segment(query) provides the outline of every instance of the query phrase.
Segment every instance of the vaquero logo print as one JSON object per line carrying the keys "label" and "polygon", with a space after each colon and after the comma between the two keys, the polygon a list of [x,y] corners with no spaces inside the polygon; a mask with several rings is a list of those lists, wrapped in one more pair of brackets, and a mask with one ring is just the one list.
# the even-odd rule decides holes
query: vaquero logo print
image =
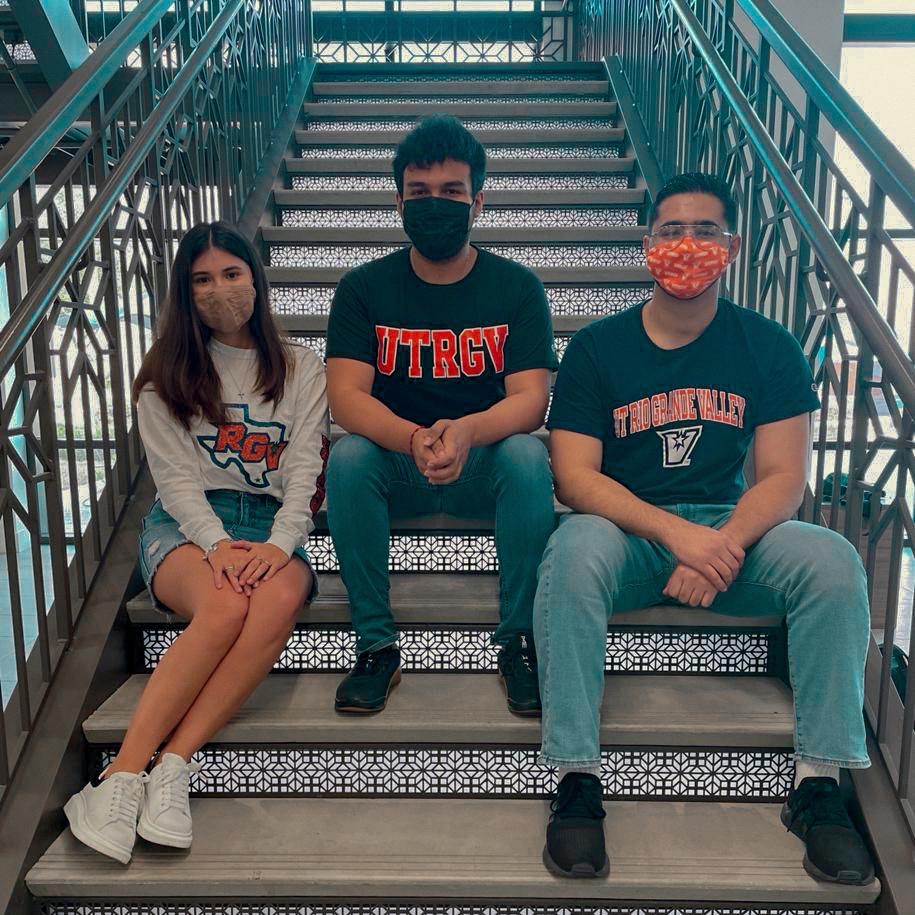
{"label": "vaquero logo print", "polygon": [[225,404],[228,410],[241,412],[241,421],[228,421],[219,425],[214,436],[196,436],[200,445],[207,450],[214,464],[224,469],[236,466],[248,484],[256,488],[265,488],[271,485],[267,476],[278,468],[280,458],[288,443],[285,437],[286,425],[278,422],[262,422],[249,418],[248,404]]}

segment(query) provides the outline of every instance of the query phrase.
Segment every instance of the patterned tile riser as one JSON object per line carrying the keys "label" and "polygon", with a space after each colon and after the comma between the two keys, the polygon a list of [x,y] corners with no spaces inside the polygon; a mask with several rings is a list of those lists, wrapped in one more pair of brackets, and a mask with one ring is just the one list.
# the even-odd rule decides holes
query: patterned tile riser
{"label": "patterned tile riser", "polygon": [[[496,209],[484,207],[483,212],[474,224],[475,228],[582,228],[633,227],[638,225],[638,211],[633,209],[601,207],[557,208],[520,207],[509,209]],[[287,227],[314,228],[402,228],[402,218],[394,207],[364,209],[324,208],[283,209],[280,213],[280,225]]]}
{"label": "patterned tile riser", "polygon": [[[600,316],[616,312],[646,299],[650,294],[650,287],[642,285],[626,286],[546,286],[546,293],[553,316]],[[274,285],[271,290],[271,302],[274,312],[281,315],[328,315],[334,291],[334,286],[292,286]]]}
{"label": "patterned tile riser", "polygon": [[[519,129],[540,130],[604,130],[616,126],[611,118],[540,117],[483,118],[461,118],[461,121],[468,130],[515,130]],[[304,124],[304,130],[335,131],[345,131],[410,130],[425,113],[418,111],[415,116],[365,117],[337,117],[329,118],[313,116]],[[443,97],[436,105],[446,104],[459,100]]]}
{"label": "patterned tile riser", "polygon": [[867,909],[842,905],[816,908],[802,905],[774,906],[731,903],[714,905],[694,904],[657,905],[649,904],[615,905],[583,905],[579,902],[535,904],[482,903],[478,901],[444,903],[437,901],[426,903],[415,900],[387,903],[380,900],[320,903],[275,900],[261,901],[199,903],[195,902],[143,902],[123,903],[107,901],[87,902],[45,902],[41,908],[42,915],[867,915]]}
{"label": "patterned tile riser", "polygon": [[607,100],[593,95],[564,93],[560,95],[478,95],[470,94],[402,96],[382,95],[322,95],[313,100],[319,104],[364,104],[387,105],[392,103],[436,106],[441,104],[458,103],[490,104],[497,105],[509,104],[578,103],[587,103]]}
{"label": "patterned tile riser", "polygon": [[[618,158],[620,154],[620,144],[583,144],[543,146],[511,145],[486,145],[487,156],[494,159],[513,158],[537,159],[600,158]],[[350,145],[336,146],[319,145],[321,146],[301,146],[299,155],[304,159],[326,159],[381,158],[392,159],[395,146],[354,146]]]}
{"label": "patterned tile riser", "polygon": [[[252,746],[210,746],[194,755],[202,770],[192,777],[191,791],[197,795],[264,796],[344,796],[389,797],[394,796],[546,798],[556,790],[556,771],[539,763],[537,747],[387,746],[366,747]],[[791,785],[793,766],[789,750],[749,750],[603,748],[601,780],[607,800],[749,801],[778,802],[784,798]],[[96,777],[113,759],[116,747],[94,749],[90,763],[91,774]]]}
{"label": "patterned tile riser", "polygon": [[[527,175],[489,174],[485,181],[484,190],[597,190],[624,189],[629,187],[630,179],[628,175],[576,175]],[[337,190],[346,191],[369,190],[384,190],[394,192],[395,188],[393,177],[388,175],[297,175],[292,176],[291,188],[295,190]]]}
{"label": "patterned tile riser", "polygon": [[[644,267],[644,256],[640,242],[616,244],[558,244],[552,245],[488,244],[484,247],[495,254],[513,259],[529,267],[582,267],[603,268],[611,266]],[[269,265],[276,267],[320,268],[351,268],[388,254],[407,245],[405,240],[402,244],[316,244],[312,245],[269,243]]]}
{"label": "patterned tile riser", "polygon": [[[611,629],[608,634],[605,667],[606,672],[650,674],[654,673],[677,674],[762,675],[769,673],[769,638],[766,632],[720,632],[698,633],[679,631]],[[402,628],[399,635],[403,669],[412,672],[496,672],[497,648],[489,643],[492,631],[488,628]],[[354,662],[355,636],[348,627],[296,628],[274,667],[275,672],[345,672]],[[151,671],[181,631],[178,627],[148,627],[141,629],[142,669]]]}
{"label": "patterned tile riser", "polygon": [[429,72],[422,74],[388,74],[370,75],[362,71],[356,77],[352,74],[321,71],[316,81],[322,83],[331,83],[341,81],[356,81],[375,84],[382,83],[449,81],[458,79],[462,82],[477,81],[495,82],[504,81],[520,82],[529,81],[542,81],[565,82],[580,80],[594,80],[603,78],[598,76],[563,73],[549,73],[527,72],[492,74],[483,73],[454,75],[454,72]]}

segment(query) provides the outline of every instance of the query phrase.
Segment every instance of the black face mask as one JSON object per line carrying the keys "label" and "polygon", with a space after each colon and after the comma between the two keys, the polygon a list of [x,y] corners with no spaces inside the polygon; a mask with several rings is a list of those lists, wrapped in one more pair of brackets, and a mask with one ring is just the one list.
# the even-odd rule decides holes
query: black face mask
{"label": "black face mask", "polygon": [[431,261],[445,260],[455,256],[462,248],[470,233],[470,216],[471,204],[450,199],[428,196],[403,201],[403,222],[406,233],[420,254]]}

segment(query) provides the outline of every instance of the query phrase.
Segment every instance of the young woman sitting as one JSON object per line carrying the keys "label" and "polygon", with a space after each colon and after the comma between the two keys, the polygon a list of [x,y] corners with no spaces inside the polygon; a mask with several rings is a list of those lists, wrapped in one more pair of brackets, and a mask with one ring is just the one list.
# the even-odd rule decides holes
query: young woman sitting
{"label": "young woman sitting", "polygon": [[323,498],[329,428],[323,364],[312,350],[282,340],[271,316],[266,273],[254,249],[235,229],[221,222],[192,227],[179,244],[155,342],[144,360],[134,386],[141,435],[159,496],[142,524],[140,564],[156,605],[188,622],[149,678],[117,756],[102,774],[70,799],[64,808],[74,835],[88,846],[127,864],[138,833],[150,842],[186,849],[192,842],[192,827],[188,799],[191,756],[220,730],[272,668],[293,629],[299,608],[316,594],[315,577],[304,546]]}

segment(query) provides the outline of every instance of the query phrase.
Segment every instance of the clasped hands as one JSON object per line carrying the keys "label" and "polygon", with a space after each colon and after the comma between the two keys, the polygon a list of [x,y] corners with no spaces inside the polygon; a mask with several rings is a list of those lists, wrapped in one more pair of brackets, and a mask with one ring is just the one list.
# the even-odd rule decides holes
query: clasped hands
{"label": "clasped hands", "polygon": [[437,421],[431,427],[417,429],[411,439],[412,456],[417,467],[430,483],[441,485],[452,483],[459,478],[463,470],[472,442],[472,433],[466,418],[454,420],[445,419]]}
{"label": "clasped hands", "polygon": [[213,571],[215,587],[221,589],[224,576],[235,591],[250,596],[261,583],[269,580],[290,561],[290,557],[280,548],[271,543],[224,539],[218,542],[204,557],[209,563]]}
{"label": "clasped hands", "polygon": [[737,577],[745,557],[745,551],[726,530],[711,528],[696,524],[688,524],[669,539],[668,546],[679,561],[662,593],[667,597],[693,607],[701,606],[708,609],[719,592],[724,592]]}

